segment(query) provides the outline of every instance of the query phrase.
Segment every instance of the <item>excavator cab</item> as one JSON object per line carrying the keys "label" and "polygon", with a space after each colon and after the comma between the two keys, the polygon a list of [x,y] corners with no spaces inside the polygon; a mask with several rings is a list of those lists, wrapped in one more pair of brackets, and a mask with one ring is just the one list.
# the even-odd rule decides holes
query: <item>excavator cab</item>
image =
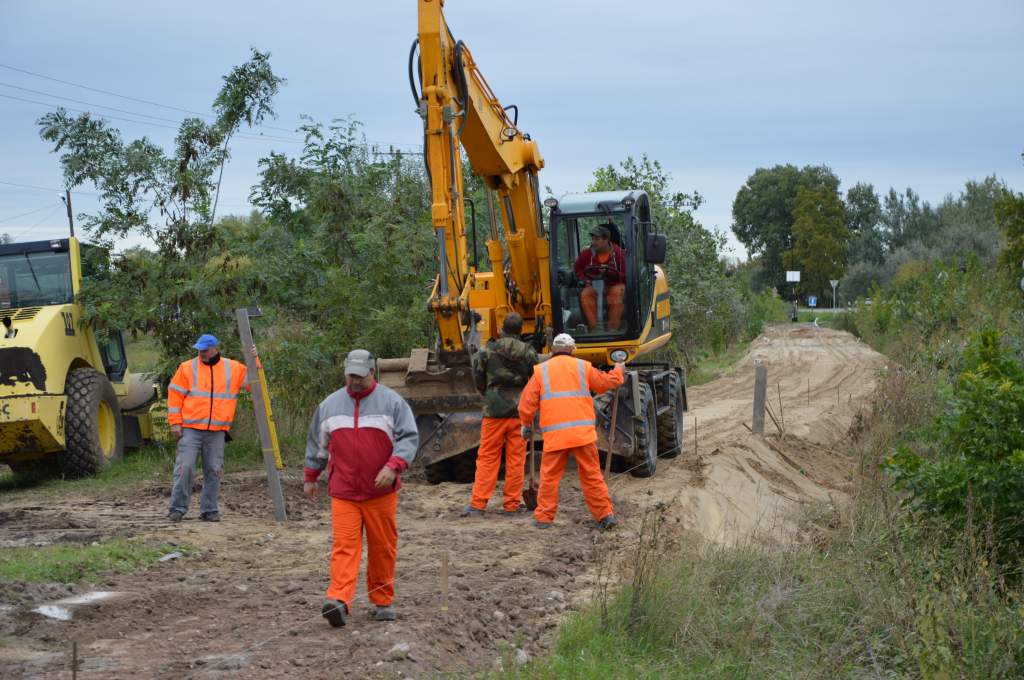
{"label": "excavator cab", "polygon": [[669,333],[667,293],[664,276],[659,266],[665,258],[665,236],[657,233],[651,219],[649,198],[641,191],[575,194],[545,201],[550,210],[553,331],[570,333],[580,346],[590,344],[611,347],[621,344],[654,343]]}

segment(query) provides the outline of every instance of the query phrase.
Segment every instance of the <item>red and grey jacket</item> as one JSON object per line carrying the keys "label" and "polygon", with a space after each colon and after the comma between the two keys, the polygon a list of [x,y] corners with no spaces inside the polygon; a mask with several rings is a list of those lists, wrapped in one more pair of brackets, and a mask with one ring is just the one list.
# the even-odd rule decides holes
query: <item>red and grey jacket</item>
{"label": "red and grey jacket", "polygon": [[609,284],[624,283],[626,270],[624,252],[618,245],[611,243],[612,250],[607,260],[603,263],[598,261],[596,253],[592,247],[583,249],[574,263],[574,270],[579,280],[588,282],[592,279],[585,274],[585,269],[592,266],[607,265],[610,270],[604,277],[604,281]]}
{"label": "red and grey jacket", "polygon": [[313,418],[308,435],[304,474],[305,482],[315,482],[325,467],[328,471],[328,494],[336,498],[355,501],[366,500],[395,492],[401,487],[398,477],[392,487],[381,489],[375,488],[374,481],[381,468],[386,465],[398,475],[412,463],[418,448],[418,432],[411,408],[397,393],[376,382],[370,389],[355,394],[346,387],[329,395],[319,406]]}

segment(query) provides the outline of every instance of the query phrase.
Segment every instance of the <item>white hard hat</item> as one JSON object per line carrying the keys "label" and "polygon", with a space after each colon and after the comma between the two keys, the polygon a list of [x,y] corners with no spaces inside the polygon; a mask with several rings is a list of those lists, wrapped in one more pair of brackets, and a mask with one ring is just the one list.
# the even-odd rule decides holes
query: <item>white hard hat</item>
{"label": "white hard hat", "polygon": [[552,347],[575,347],[576,343],[572,336],[566,333],[561,333],[554,338],[552,342]]}

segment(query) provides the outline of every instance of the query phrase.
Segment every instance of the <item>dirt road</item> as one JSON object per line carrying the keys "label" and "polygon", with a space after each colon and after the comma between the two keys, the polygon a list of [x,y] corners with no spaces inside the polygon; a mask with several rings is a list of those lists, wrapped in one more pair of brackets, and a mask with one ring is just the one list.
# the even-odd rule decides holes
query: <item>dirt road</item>
{"label": "dirt road", "polygon": [[[465,520],[456,514],[468,498],[469,487],[455,484],[432,486],[412,477],[399,496],[400,539],[396,598],[400,619],[387,624],[370,621],[362,582],[351,622],[341,630],[328,627],[318,612],[327,577],[329,514],[326,500],[311,505],[302,497],[300,473],[292,470],[284,480],[289,522],[275,525],[263,481],[255,474],[228,476],[222,485],[222,523],[209,524],[189,519],[175,526],[165,522],[167,484],[96,494],[67,493],[42,503],[27,493],[0,500],[0,548],[58,542],[85,544],[114,535],[188,547],[182,557],[159,563],[142,573],[112,575],[98,585],[0,584],[0,678],[69,678],[71,643],[77,641],[81,678],[218,678],[429,677],[438,673],[488,669],[504,655],[507,663],[544,652],[564,611],[583,605],[597,581],[596,563],[630,547],[644,508],[659,502],[694,536],[722,543],[745,539],[754,531],[770,540],[791,540],[796,529],[792,511],[809,502],[842,498],[849,476],[849,461],[834,451],[847,435],[854,416],[870,396],[884,359],[848,334],[802,325],[770,328],[731,371],[706,385],[690,389],[685,453],[677,459],[660,461],[656,477],[644,480],[618,475],[610,485],[623,526],[604,535],[594,531],[571,469],[562,485],[562,506],[554,529],[535,530],[527,520],[489,516]],[[749,434],[754,361],[765,361],[772,407],[787,435],[780,437],[769,418],[764,438]],[[102,605],[79,608],[70,622],[51,619],[31,611],[41,603],[94,589],[125,593]],[[446,552],[451,566],[445,612],[440,564]]]}

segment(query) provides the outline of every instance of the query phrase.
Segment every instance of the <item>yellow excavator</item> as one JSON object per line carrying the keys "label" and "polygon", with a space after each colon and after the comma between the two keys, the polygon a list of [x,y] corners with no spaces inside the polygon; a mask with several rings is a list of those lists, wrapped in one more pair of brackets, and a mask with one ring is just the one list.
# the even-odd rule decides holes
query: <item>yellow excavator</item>
{"label": "yellow excavator", "polygon": [[[541,201],[538,175],[545,164],[536,142],[518,128],[518,108],[501,104],[482,75],[466,44],[454,38],[443,15],[443,0],[418,0],[418,35],[409,53],[408,78],[423,126],[425,160],[431,188],[431,216],[437,242],[437,274],[427,306],[437,319],[437,346],[413,350],[408,358],[378,360],[380,381],[400,392],[412,406],[420,431],[420,453],[429,481],[471,481],[479,438],[482,399],[473,386],[471,364],[473,354],[492,338],[498,337],[505,315],[515,311],[524,317],[524,339],[541,353],[548,352],[553,335],[567,331],[578,342],[575,355],[603,368],[619,360],[627,360],[627,381],[621,389],[612,460],[616,468],[643,477],[654,475],[658,457],[677,457],[683,450],[683,413],[687,408],[685,374],[681,368],[639,360],[667,343],[671,336],[669,287],[662,268],[668,243],[652,222],[651,198],[642,190],[574,194]],[[474,207],[468,225],[462,155],[486,186],[490,233],[486,243],[490,271],[482,271],[470,253],[467,228],[476,233]],[[601,272],[579,271],[594,231],[603,231],[625,258],[614,297],[605,293]],[[611,394],[595,399],[600,451],[608,456]]]}
{"label": "yellow excavator", "polygon": [[92,475],[121,458],[126,447],[136,447],[153,436],[149,408],[159,396],[156,385],[144,375],[130,373],[121,332],[100,336],[82,321],[82,308],[76,297],[81,290],[84,273],[82,251],[96,246],[82,245],[73,237],[0,245],[0,451],[0,462],[21,473],[57,473],[70,478]]}

